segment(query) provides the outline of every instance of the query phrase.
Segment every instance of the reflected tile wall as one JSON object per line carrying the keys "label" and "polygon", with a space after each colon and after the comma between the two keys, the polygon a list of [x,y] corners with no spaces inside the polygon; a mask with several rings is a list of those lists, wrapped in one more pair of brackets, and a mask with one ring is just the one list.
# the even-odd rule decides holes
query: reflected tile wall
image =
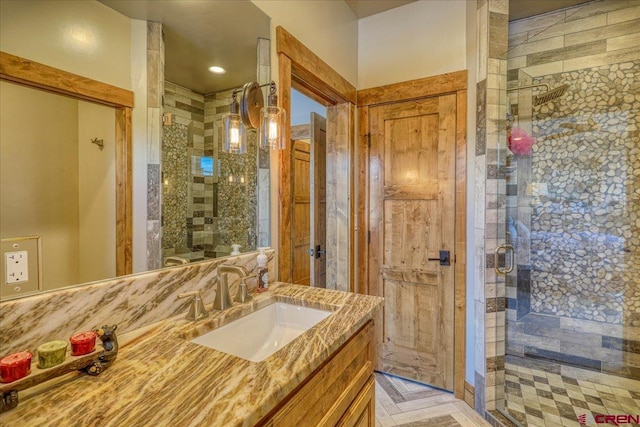
{"label": "reflected tile wall", "polygon": [[164,80],[164,44],[162,24],[154,22],[147,22],[147,29],[147,153],[148,162],[147,167],[147,236],[146,240],[147,254],[147,269],[158,269],[162,264],[161,235],[161,201],[160,170],[162,127],[161,111]]}

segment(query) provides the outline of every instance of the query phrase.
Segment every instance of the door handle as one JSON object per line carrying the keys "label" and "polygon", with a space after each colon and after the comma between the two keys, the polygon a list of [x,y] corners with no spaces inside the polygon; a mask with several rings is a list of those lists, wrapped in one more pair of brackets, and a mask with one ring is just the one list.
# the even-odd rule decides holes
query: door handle
{"label": "door handle", "polygon": [[325,254],[326,252],[325,250],[321,250],[321,246],[319,245],[317,245],[315,251],[315,258],[320,258],[322,254]]}
{"label": "door handle", "polygon": [[440,251],[439,252],[439,258],[428,258],[429,261],[439,261],[441,266],[450,266],[450,251],[442,250]]}
{"label": "door handle", "polygon": [[[514,247],[509,244],[502,244],[497,247],[494,252],[494,265],[496,273],[504,275],[509,273],[513,271],[514,265]],[[505,258],[505,264],[504,268],[500,268],[499,263],[500,250],[504,250]],[[509,254],[509,263],[507,268],[507,254]]]}

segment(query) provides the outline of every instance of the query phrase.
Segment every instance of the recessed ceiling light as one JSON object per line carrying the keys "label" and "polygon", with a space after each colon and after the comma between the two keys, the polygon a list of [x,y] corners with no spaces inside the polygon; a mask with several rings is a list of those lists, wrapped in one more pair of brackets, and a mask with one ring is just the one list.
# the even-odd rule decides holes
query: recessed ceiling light
{"label": "recessed ceiling light", "polygon": [[209,71],[215,74],[223,74],[227,71],[223,68],[218,66],[211,66],[213,67],[209,67]]}

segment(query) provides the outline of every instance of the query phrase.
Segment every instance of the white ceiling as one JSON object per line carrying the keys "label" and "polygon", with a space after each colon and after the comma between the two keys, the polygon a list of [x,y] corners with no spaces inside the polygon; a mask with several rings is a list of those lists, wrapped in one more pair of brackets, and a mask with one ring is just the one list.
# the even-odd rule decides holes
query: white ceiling
{"label": "white ceiling", "polygon": [[[270,18],[249,0],[203,0],[98,0],[107,6],[131,18],[162,23],[165,36],[165,79],[191,89],[198,93],[205,94],[242,86],[246,82],[256,80],[257,70],[257,38],[270,38]],[[219,65],[226,69],[226,73],[221,75],[212,74],[207,68],[213,65]]]}

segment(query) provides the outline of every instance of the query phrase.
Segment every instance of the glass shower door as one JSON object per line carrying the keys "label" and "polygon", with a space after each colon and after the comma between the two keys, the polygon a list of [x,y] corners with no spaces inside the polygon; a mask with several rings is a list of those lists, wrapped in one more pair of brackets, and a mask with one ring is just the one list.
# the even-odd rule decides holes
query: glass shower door
{"label": "glass shower door", "polygon": [[[640,415],[640,128],[640,45],[632,42],[637,30],[631,30],[632,16],[640,7],[640,1],[623,2],[597,2],[511,23],[510,40],[526,40],[509,50],[507,140],[498,152],[499,170],[504,176],[505,207],[500,229],[515,252],[515,268],[504,276],[506,300],[506,350],[503,411],[523,425],[568,425],[572,423],[595,425],[614,415],[624,417]],[[555,23],[547,28],[533,28],[544,20]]]}

